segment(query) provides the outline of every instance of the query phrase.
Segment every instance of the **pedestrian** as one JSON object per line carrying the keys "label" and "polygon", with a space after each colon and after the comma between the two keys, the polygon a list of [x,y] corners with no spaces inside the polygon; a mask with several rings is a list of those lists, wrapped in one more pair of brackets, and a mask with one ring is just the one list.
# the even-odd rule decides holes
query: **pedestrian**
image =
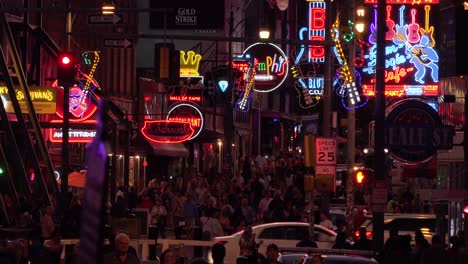
{"label": "pedestrian", "polygon": [[332,248],[333,249],[351,249],[351,244],[346,241],[346,233],[342,231],[341,231],[337,233],[337,237],[336,238],[335,243]]}
{"label": "pedestrian", "polygon": [[303,239],[296,244],[296,247],[309,247],[316,248],[318,247],[316,243],[310,239],[310,232],[305,232],[304,235]]}
{"label": "pedestrian", "polygon": [[[333,230],[333,224],[331,220],[329,218],[327,213],[328,212],[322,211],[320,213],[320,226],[321,226],[329,230]],[[327,234],[324,232],[319,232],[318,241],[327,241],[328,239],[328,234]]]}
{"label": "pedestrian", "polygon": [[311,264],[324,264],[324,261],[322,256],[320,255],[315,255],[312,257]]}
{"label": "pedestrian", "polygon": [[272,264],[281,264],[278,260],[278,259],[280,255],[278,246],[276,244],[272,243],[267,246],[266,254],[267,258],[267,263]]}
{"label": "pedestrian", "polygon": [[226,252],[226,250],[223,244],[223,243],[218,242],[213,245],[211,250],[212,254],[213,264],[222,264],[224,263],[224,259]]}
{"label": "pedestrian", "polygon": [[140,262],[137,256],[129,251],[129,247],[130,239],[125,233],[120,233],[116,235],[114,242],[114,251],[104,256],[104,263],[109,264],[139,264]]}
{"label": "pedestrian", "polygon": [[448,256],[447,252],[444,247],[443,240],[441,236],[436,234],[432,238],[432,246],[427,249],[423,251],[421,259],[421,264],[433,264],[448,263]]}
{"label": "pedestrian", "polygon": [[246,226],[242,235],[239,241],[240,255],[241,256],[246,256],[248,248],[249,249],[256,248],[255,235],[256,237],[255,232],[254,234],[251,226]]}

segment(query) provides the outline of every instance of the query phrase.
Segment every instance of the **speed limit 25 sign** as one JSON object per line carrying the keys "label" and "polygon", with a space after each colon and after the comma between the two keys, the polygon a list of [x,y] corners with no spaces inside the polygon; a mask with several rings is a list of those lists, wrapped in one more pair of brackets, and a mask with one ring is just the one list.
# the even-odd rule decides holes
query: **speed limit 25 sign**
{"label": "speed limit 25 sign", "polygon": [[316,145],[316,165],[336,165],[337,161],[337,144],[336,139],[330,138],[316,138],[315,147]]}

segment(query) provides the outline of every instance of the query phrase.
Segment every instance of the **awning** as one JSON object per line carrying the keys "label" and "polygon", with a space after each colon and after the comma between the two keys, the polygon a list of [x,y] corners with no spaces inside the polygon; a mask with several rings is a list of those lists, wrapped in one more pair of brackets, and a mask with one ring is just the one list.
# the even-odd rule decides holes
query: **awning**
{"label": "awning", "polygon": [[[78,172],[73,172],[68,175],[68,186],[73,187],[84,188],[86,183],[86,174],[85,174]],[[59,180],[59,184],[61,184],[61,180]]]}
{"label": "awning", "polygon": [[154,152],[153,154],[158,156],[177,157],[185,157],[189,156],[189,150],[181,143],[157,143],[149,141],[148,142],[149,144],[152,148]]}

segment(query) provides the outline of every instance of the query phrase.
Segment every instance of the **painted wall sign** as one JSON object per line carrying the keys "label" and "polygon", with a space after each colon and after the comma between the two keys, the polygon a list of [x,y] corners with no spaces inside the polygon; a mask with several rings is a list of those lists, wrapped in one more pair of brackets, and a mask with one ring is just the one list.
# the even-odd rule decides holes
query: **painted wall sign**
{"label": "painted wall sign", "polygon": [[203,129],[204,125],[204,120],[203,115],[199,108],[193,104],[185,103],[179,103],[172,106],[169,110],[167,115],[166,120],[170,121],[185,122],[190,123],[194,131],[194,133],[186,140],[190,140],[196,137],[200,134]]}
{"label": "painted wall sign", "polygon": [[[309,23],[308,28],[309,36],[309,40],[316,41],[324,41],[326,34],[325,24],[326,18],[326,2],[309,2]],[[308,61],[311,62],[325,62],[325,50],[324,46],[313,45],[309,48]]]}
{"label": "painted wall sign", "polygon": [[[431,18],[431,5],[387,5],[386,10],[386,24],[389,29],[386,33],[385,64],[385,81],[386,87],[391,86],[393,91],[389,96],[438,96],[439,66],[439,58],[436,48],[436,42],[434,38],[434,22]],[[369,31],[365,39],[369,42],[369,47],[364,53],[364,63],[361,69],[362,75],[363,91],[365,95],[373,95],[375,88],[376,44],[376,11],[374,11],[373,21],[371,21]]]}
{"label": "painted wall sign", "polygon": [[431,106],[420,100],[409,99],[402,100],[389,107],[385,122],[385,145],[389,150],[391,155],[397,159],[409,163],[417,163],[425,161],[431,158],[436,153],[438,149],[451,149],[453,145],[453,139],[454,131],[453,127],[444,125],[437,113]]}
{"label": "painted wall sign", "polygon": [[159,143],[178,143],[183,142],[191,138],[194,132],[190,122],[177,121],[161,120],[153,120],[151,121],[145,121],[141,131],[145,138],[152,142]]}
{"label": "painted wall sign", "polygon": [[[96,135],[96,129],[75,129],[69,128],[69,143],[88,143],[92,141]],[[62,128],[49,128],[49,141],[56,143],[60,143],[63,141],[63,137]],[[94,125],[97,124],[97,120],[88,120],[80,122],[83,124],[90,124]],[[63,120],[53,120],[49,123],[61,124]]]}
{"label": "painted wall sign", "polygon": [[255,43],[250,46],[244,51],[243,56],[251,55],[249,56],[254,59],[254,63],[256,68],[255,82],[254,89],[257,92],[270,92],[278,88],[283,83],[287,76],[289,70],[288,63],[289,65],[288,59],[282,50],[276,45],[269,43]]}
{"label": "painted wall sign", "polygon": [[[38,114],[54,114],[56,111],[56,107],[57,93],[55,87],[37,87],[33,86],[29,88],[29,92],[34,108],[35,112]],[[14,113],[14,109],[12,104],[11,99],[8,93],[8,88],[5,86],[0,86],[0,98],[3,102],[5,109],[7,113]],[[22,113],[28,113],[28,109],[26,105],[25,96],[19,87],[15,88],[16,92],[16,97],[19,103]]]}

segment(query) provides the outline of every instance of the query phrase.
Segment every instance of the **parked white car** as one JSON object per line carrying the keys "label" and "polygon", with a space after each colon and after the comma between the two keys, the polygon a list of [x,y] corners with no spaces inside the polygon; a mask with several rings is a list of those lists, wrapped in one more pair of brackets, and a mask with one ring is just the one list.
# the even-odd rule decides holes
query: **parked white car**
{"label": "parked white car", "polygon": [[[295,247],[298,242],[303,239],[305,234],[309,231],[309,223],[299,222],[277,222],[273,223],[270,223],[253,226],[252,229],[256,236],[256,242],[261,244],[258,250],[258,252],[265,255],[266,249],[269,244],[274,243],[279,247]],[[215,237],[214,242],[223,242],[226,249],[226,255],[224,261],[227,264],[231,264],[236,263],[236,260],[240,253],[239,241],[244,231],[241,231],[229,236]],[[335,244],[336,233],[332,230],[327,229],[319,225],[314,225],[314,237],[319,248],[330,248]],[[318,240],[319,237],[322,240]]]}

